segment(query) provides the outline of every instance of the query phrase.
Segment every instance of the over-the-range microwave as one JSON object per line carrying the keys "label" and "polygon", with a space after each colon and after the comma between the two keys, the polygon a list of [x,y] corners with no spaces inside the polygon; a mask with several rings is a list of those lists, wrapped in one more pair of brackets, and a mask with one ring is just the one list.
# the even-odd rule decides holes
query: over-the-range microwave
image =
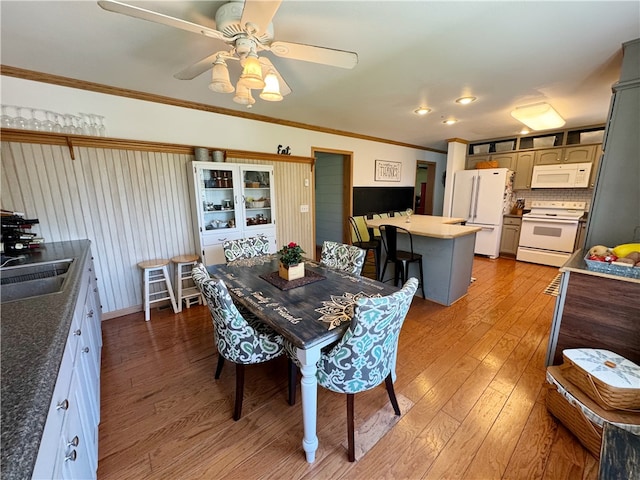
{"label": "over-the-range microwave", "polygon": [[585,188],[589,186],[589,182],[592,165],[591,163],[562,163],[564,164],[541,165],[534,166],[532,175],[531,188]]}

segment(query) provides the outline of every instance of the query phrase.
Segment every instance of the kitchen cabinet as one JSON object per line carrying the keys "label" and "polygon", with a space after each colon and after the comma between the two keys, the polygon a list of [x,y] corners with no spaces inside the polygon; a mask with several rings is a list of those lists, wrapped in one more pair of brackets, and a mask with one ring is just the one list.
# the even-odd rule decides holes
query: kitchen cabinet
{"label": "kitchen cabinet", "polygon": [[574,246],[574,251],[576,250],[583,249],[585,248],[584,243],[586,235],[586,221],[584,220],[580,220],[578,230],[576,237],[576,240]]}
{"label": "kitchen cabinet", "polygon": [[[563,163],[593,163],[590,184],[591,188],[595,183],[596,169],[601,150],[600,141],[604,126],[586,126],[584,127],[548,132],[541,134],[532,135],[482,141],[474,144],[470,144],[466,160],[465,169],[476,169],[479,162],[490,161],[498,161],[498,167],[508,168],[516,172],[513,189],[517,190],[530,189],[533,166]],[[551,147],[534,147],[534,140],[539,137],[555,136],[555,141]],[[511,142],[515,145],[513,150],[501,152],[495,150],[501,142]],[[488,152],[475,154],[476,147],[483,145]]]}
{"label": "kitchen cabinet", "polygon": [[515,175],[513,187],[514,191],[531,188],[531,183],[533,168],[535,153],[533,152],[519,152],[517,155],[515,165]]}
{"label": "kitchen cabinet", "polygon": [[543,165],[567,163],[592,163],[595,161],[596,153],[598,149],[598,145],[580,145],[564,148],[555,148],[539,150],[535,151],[534,165]]}
{"label": "kitchen cabinet", "polygon": [[102,340],[101,333],[101,311],[99,297],[92,260],[90,260],[82,276],[81,285],[64,351],[37,456],[32,478],[83,479],[96,478],[98,458],[98,426],[100,419],[100,364]]}
{"label": "kitchen cabinet", "polygon": [[225,263],[223,248],[224,241],[260,235],[266,236],[270,244],[270,252],[276,252],[275,205],[273,167],[264,165],[242,164],[211,162],[192,162],[189,166],[190,171],[188,175],[192,200],[192,216],[198,250],[205,265]]}
{"label": "kitchen cabinet", "polygon": [[640,224],[640,189],[637,182],[640,177],[640,138],[637,134],[640,130],[640,47],[640,38],[623,44],[623,60],[620,81],[614,84],[609,114],[602,146],[603,153],[599,166],[588,218],[585,244],[587,249],[595,245],[613,246],[638,240],[636,229]]}
{"label": "kitchen cabinet", "polygon": [[519,242],[521,223],[521,217],[505,216],[503,222],[500,246],[500,255],[516,256]]}

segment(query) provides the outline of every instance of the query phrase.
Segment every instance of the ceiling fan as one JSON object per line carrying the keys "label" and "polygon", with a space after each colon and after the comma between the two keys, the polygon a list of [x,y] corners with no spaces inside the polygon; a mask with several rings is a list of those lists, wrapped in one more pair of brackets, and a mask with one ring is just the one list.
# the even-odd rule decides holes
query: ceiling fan
{"label": "ceiling fan", "polygon": [[[351,69],[358,63],[358,55],[353,52],[289,42],[275,41],[272,20],[283,0],[232,0],[218,8],[215,14],[216,29],[208,27],[135,6],[112,0],[99,0],[97,4],[105,10],[185,30],[224,42],[227,49],[218,51],[175,74],[175,79],[190,80],[212,68],[212,81],[208,88],[216,92],[227,93],[235,91],[234,101],[249,107],[255,102],[251,94],[251,89],[263,89],[259,96],[264,100],[277,101],[292,91],[267,57],[258,57],[258,52],[267,51],[279,57],[310,62]],[[231,83],[226,63],[229,60],[239,61],[243,70],[235,89]]]}

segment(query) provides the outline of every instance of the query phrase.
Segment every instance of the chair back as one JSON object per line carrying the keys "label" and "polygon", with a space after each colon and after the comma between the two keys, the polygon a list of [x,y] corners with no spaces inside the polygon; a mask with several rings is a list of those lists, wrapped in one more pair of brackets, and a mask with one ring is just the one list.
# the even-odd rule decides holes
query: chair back
{"label": "chair back", "polygon": [[322,246],[321,257],[320,261],[322,265],[338,270],[355,275],[360,275],[363,267],[366,256],[366,251],[358,247],[330,241],[325,241]]}
{"label": "chair back", "polygon": [[410,245],[410,252],[413,257],[413,246],[412,235],[407,229],[393,225],[386,224],[381,226],[381,228],[383,243],[387,257],[387,261],[397,261],[397,254],[398,250],[397,245],[398,232],[406,234]]}
{"label": "chair back", "polygon": [[383,297],[361,298],[356,302],[353,318],[349,327],[339,342],[328,352],[322,354],[318,366],[317,381],[324,387],[339,393],[356,393],[370,389],[382,383],[391,372],[395,364],[399,334],[414,295],[418,286],[418,279],[410,278],[401,290],[391,295]]}
{"label": "chair back", "polygon": [[358,216],[354,217],[349,217],[349,220],[351,228],[351,236],[352,242],[367,242],[371,240],[366,224],[365,216]]}
{"label": "chair back", "polygon": [[205,267],[201,263],[192,268],[192,277],[196,286],[205,297],[212,317],[216,342],[219,353],[226,359],[235,363],[244,364],[260,363],[276,357],[282,353],[282,340],[279,336],[279,342],[267,339],[256,334],[255,326],[251,325],[236,308],[224,282],[210,277]]}
{"label": "chair back", "polygon": [[223,242],[223,249],[225,257],[227,263],[237,260],[251,258],[269,254],[269,241],[265,235],[258,235],[257,236],[234,240],[228,240]]}

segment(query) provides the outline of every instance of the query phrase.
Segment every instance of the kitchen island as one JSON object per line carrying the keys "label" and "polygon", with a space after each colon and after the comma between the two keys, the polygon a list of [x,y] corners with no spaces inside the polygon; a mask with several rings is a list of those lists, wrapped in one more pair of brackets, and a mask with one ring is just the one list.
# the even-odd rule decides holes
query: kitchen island
{"label": "kitchen island", "polygon": [[[392,225],[406,229],[412,234],[414,251],[422,255],[424,275],[425,298],[437,303],[448,306],[458,300],[466,294],[471,280],[476,232],[481,228],[459,225],[465,220],[460,218],[432,216],[428,215],[413,215],[371,219],[367,220],[367,227],[378,228],[382,225]],[[398,249],[406,250],[410,248],[408,239],[406,235],[398,235]],[[393,278],[394,271],[388,268],[389,276]]]}
{"label": "kitchen island", "polygon": [[599,348],[609,350],[640,365],[640,305],[637,300],[640,296],[640,279],[632,278],[589,270],[584,260],[585,252],[578,249],[560,269],[562,274],[559,295],[556,302],[546,358],[546,367],[563,363],[562,350],[573,348]]}

